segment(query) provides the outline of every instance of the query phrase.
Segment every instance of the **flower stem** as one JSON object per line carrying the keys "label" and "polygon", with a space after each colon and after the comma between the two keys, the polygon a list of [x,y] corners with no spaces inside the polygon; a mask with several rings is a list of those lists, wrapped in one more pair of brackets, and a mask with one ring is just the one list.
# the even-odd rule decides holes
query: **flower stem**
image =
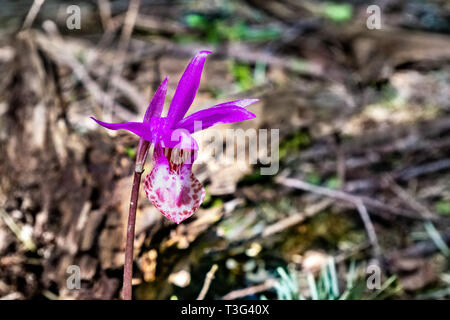
{"label": "flower stem", "polygon": [[134,240],[135,234],[135,227],[136,215],[138,200],[141,177],[143,170],[135,170],[132,188],[127,228],[126,237],[125,260],[124,266],[123,285],[123,289],[122,293],[123,297],[123,300],[132,300],[132,285],[133,263]]}

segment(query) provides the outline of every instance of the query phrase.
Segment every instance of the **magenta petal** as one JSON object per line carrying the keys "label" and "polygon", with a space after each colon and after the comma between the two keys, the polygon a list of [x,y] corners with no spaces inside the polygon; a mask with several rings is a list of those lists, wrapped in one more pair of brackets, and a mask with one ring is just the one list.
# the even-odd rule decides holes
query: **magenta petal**
{"label": "magenta petal", "polygon": [[151,124],[149,123],[136,122],[114,123],[108,123],[100,121],[92,117],[90,118],[94,120],[95,121],[100,125],[108,129],[114,130],[123,129],[127,130],[134,133],[139,136],[148,141],[152,141]]}
{"label": "magenta petal", "polygon": [[244,108],[249,105],[258,101],[257,99],[246,99],[242,100],[233,101],[217,105],[210,108],[199,111],[181,120],[175,127],[185,129],[191,133],[208,128],[217,124],[224,123],[232,123],[251,119],[256,117],[255,115]]}
{"label": "magenta petal", "polygon": [[159,211],[167,218],[178,224],[191,216],[197,211],[205,196],[205,191],[202,185],[193,174],[189,165],[182,165],[176,170],[171,169],[169,161],[163,153],[161,147],[156,146],[154,156],[154,167],[149,175],[146,176],[144,183],[144,190],[148,198]]}
{"label": "magenta petal", "polygon": [[155,142],[160,133],[161,124],[164,120],[164,118],[153,117],[149,123],[137,122],[113,123],[109,123],[103,122],[91,117],[95,121],[100,125],[108,129],[115,130],[123,129],[129,131],[150,142]]}
{"label": "magenta petal", "polygon": [[168,82],[168,77],[166,77],[160,85],[154,95],[146,111],[143,122],[150,122],[151,117],[160,117],[164,106],[164,103],[167,90]]}
{"label": "magenta petal", "polygon": [[171,127],[182,119],[191,105],[194,99],[198,89],[204,64],[207,56],[210,52],[208,51],[201,51],[193,58],[183,74],[179,82],[170,106],[167,118],[169,129]]}

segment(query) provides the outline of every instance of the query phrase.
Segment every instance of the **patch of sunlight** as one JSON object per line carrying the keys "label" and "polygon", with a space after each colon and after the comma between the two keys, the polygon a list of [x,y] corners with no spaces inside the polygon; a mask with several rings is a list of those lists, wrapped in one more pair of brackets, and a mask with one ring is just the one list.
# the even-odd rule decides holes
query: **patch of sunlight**
{"label": "patch of sunlight", "polygon": [[389,126],[390,127],[397,125],[413,123],[420,121],[429,120],[437,117],[441,111],[439,107],[431,104],[419,106],[397,103],[397,98],[388,102],[372,104],[365,107],[363,111],[350,119],[343,127],[343,133],[349,135],[357,135],[367,130],[368,124],[371,128],[378,129]]}

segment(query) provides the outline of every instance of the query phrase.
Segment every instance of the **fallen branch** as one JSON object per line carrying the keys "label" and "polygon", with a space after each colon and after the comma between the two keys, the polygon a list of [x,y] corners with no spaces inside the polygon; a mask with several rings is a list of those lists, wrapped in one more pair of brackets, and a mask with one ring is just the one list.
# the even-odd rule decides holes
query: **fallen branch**
{"label": "fallen branch", "polygon": [[[420,242],[400,251],[393,253],[392,256],[398,255],[402,257],[413,258],[426,257],[430,256],[440,250],[436,244],[432,239],[424,241]],[[450,230],[449,230],[441,234],[442,240],[448,245],[450,245]]]}
{"label": "fallen branch", "polygon": [[271,289],[275,287],[276,281],[275,279],[267,279],[263,284],[257,285],[242,289],[235,290],[229,293],[222,297],[223,300],[233,300],[245,297],[251,295],[263,292]]}
{"label": "fallen branch", "polygon": [[302,222],[307,218],[311,217],[327,208],[332,202],[328,200],[323,202],[322,202],[317,205],[307,209],[303,212],[293,214],[279,221],[264,228],[264,229],[260,235],[263,239],[274,234],[281,232]]}
{"label": "fallen branch", "polygon": [[311,192],[322,195],[352,203],[355,206],[359,213],[363,222],[371,244],[372,245],[374,257],[379,260],[381,257],[381,249],[379,245],[375,230],[372,223],[369,215],[365,206],[362,198],[352,195],[346,193],[342,191],[334,190],[318,186],[316,186],[300,180],[291,178],[280,177],[276,179],[276,182],[282,184],[286,186]]}
{"label": "fallen branch", "polygon": [[423,216],[424,219],[431,219],[436,218],[436,215],[432,213],[429,209],[420,203],[411,195],[399,185],[395,181],[391,176],[387,176],[385,180],[386,183],[393,192],[400,198],[409,206]]}
{"label": "fallen branch", "polygon": [[215,272],[216,272],[218,268],[218,264],[214,264],[206,275],[204,283],[202,288],[197,299],[198,300],[203,300],[205,297],[208,291],[212,281],[214,278]]}
{"label": "fallen branch", "polygon": [[[260,231],[249,237],[239,240],[230,243],[228,249],[231,247],[236,247],[256,240],[261,238],[263,239],[284,231],[299,224],[305,220],[326,209],[330,204],[331,206],[331,201],[328,199],[315,205],[309,207],[304,210],[304,212],[300,212],[291,214],[287,217],[280,220],[272,224],[267,226]],[[221,251],[221,249],[218,250],[213,252]]]}
{"label": "fallen branch", "polygon": [[26,29],[30,28],[34,21],[41,8],[45,1],[46,0],[34,0],[32,5],[26,17],[22,26],[23,31],[25,29]]}

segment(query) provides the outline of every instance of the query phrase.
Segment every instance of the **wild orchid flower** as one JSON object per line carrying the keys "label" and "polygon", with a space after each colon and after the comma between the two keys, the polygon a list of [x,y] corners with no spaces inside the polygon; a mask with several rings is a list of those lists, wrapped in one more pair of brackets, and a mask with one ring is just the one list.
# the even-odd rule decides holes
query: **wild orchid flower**
{"label": "wild orchid flower", "polygon": [[[154,144],[153,162],[154,166],[150,174],[145,178],[144,189],[148,198],[163,215],[178,224],[191,216],[197,211],[205,196],[205,191],[202,185],[192,172],[192,166],[199,146],[191,134],[199,130],[203,130],[220,123],[232,123],[255,118],[254,114],[244,108],[259,100],[255,99],[244,99],[223,103],[197,112],[184,118],[193,101],[198,89],[204,64],[209,51],[201,51],[192,59],[180,80],[170,105],[167,117],[161,117],[168,83],[167,76],[157,90],[146,112],[142,122],[128,122],[115,124],[102,122],[93,118],[96,122],[104,127],[112,130],[123,129],[130,131],[141,137],[140,146],[145,143]],[[137,159],[137,168],[142,170],[146,156],[146,152],[138,152]]]}

